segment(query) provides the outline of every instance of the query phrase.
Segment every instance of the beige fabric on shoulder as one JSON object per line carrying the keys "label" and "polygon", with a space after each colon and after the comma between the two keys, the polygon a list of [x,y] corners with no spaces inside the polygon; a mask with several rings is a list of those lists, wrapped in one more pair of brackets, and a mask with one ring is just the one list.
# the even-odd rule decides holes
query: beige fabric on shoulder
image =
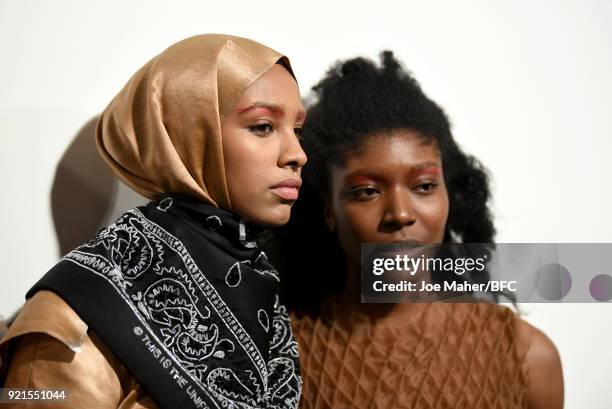
{"label": "beige fabric on shoulder", "polygon": [[[67,402],[41,401],[33,403],[38,409],[49,408],[157,409],[158,407],[103,342],[88,327],[70,306],[57,295],[49,291],[41,290],[27,301],[5,336],[0,341],[0,355],[4,363],[0,365],[0,385],[9,388],[30,388],[64,390],[68,395]],[[18,402],[14,404],[2,404],[1,409],[22,408],[24,403]]]}
{"label": "beige fabric on shoulder", "polygon": [[102,113],[97,129],[96,141],[100,153],[118,177],[129,186],[147,198],[155,199],[162,193],[178,193],[187,194],[224,209],[231,210],[225,175],[221,131],[221,124],[245,89],[279,61],[291,72],[290,64],[287,58],[275,51],[254,41],[238,37],[218,34],[206,34],[192,37],[174,44],[146,64],[136,73]]}

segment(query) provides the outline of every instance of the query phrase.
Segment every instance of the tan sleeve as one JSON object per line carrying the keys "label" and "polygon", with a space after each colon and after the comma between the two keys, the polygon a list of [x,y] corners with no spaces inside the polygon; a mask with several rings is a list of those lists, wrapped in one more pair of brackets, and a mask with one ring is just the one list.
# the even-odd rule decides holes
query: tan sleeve
{"label": "tan sleeve", "polygon": [[78,352],[71,349],[57,339],[42,333],[28,333],[13,340],[14,350],[8,369],[5,386],[9,388],[64,389],[69,397],[64,404],[44,401],[2,405],[2,409],[7,408],[59,408],[116,409],[123,398],[121,384],[118,373],[118,363],[110,361],[105,354],[106,348],[93,333],[89,332],[85,338]]}
{"label": "tan sleeve", "polygon": [[125,398],[121,403],[118,409],[159,409],[158,407],[152,399],[138,384],[134,383],[133,387],[129,391]]}

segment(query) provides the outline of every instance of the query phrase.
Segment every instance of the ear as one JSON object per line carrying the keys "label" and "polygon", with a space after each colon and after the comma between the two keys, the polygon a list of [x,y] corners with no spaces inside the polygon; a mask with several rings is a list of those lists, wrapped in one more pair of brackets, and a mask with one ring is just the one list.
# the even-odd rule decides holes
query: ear
{"label": "ear", "polygon": [[331,201],[328,197],[324,197],[323,200],[324,204],[323,209],[324,215],[324,219],[328,229],[331,231],[329,232],[334,232],[336,227],[336,223],[332,208]]}

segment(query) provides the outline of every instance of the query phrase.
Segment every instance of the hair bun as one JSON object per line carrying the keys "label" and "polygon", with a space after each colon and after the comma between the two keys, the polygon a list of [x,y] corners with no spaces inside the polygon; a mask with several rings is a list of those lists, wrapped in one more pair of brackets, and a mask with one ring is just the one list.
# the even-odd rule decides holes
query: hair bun
{"label": "hair bun", "polygon": [[380,53],[380,58],[383,70],[398,71],[401,67],[399,61],[395,58],[394,53],[390,50],[385,50]]}
{"label": "hair bun", "polygon": [[347,76],[357,72],[369,71],[375,68],[371,62],[363,58],[359,57],[347,61],[340,65],[340,74],[343,76]]}

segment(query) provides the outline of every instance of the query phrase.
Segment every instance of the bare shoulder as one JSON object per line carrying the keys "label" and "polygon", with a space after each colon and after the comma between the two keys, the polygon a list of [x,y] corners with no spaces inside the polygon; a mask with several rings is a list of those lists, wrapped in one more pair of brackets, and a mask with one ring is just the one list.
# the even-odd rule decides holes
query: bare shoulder
{"label": "bare shoulder", "polygon": [[564,391],[562,367],[559,352],[549,337],[536,327],[519,318],[517,322],[517,332],[519,347],[525,353],[524,367],[527,383],[527,392],[528,408],[533,409],[563,409]]}

